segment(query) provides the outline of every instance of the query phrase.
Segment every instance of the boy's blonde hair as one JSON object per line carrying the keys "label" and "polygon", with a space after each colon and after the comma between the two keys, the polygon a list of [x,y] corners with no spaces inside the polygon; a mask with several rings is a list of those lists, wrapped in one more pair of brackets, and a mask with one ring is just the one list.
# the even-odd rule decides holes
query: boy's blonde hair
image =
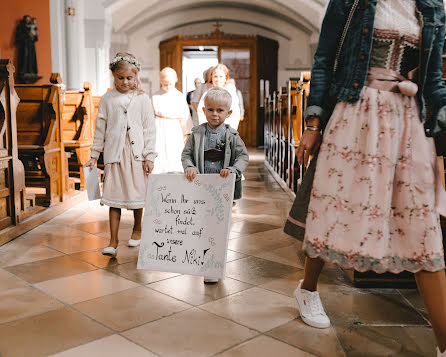
{"label": "boy's blonde hair", "polygon": [[136,90],[138,95],[145,93],[141,88],[141,83],[138,75],[141,67],[135,56],[129,53],[123,52],[118,52],[110,63],[109,67],[112,73],[118,73],[124,70],[130,69],[135,74],[136,78],[136,87],[131,89]]}
{"label": "boy's blonde hair", "polygon": [[215,102],[222,103],[226,105],[228,110],[231,108],[232,102],[232,98],[230,93],[225,89],[217,87],[212,87],[214,88],[209,89],[204,98],[204,101],[205,107],[208,100],[211,100]]}

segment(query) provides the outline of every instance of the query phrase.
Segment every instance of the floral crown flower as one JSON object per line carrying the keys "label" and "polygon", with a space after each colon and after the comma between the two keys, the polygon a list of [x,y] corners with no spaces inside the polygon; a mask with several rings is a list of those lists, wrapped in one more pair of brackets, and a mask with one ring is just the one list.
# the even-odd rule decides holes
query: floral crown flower
{"label": "floral crown flower", "polygon": [[139,62],[134,58],[127,56],[117,56],[115,57],[114,57],[109,66],[110,70],[113,70],[114,68],[117,64],[118,63],[122,61],[125,61],[129,63],[134,65],[137,69],[139,71],[141,70],[141,66]]}

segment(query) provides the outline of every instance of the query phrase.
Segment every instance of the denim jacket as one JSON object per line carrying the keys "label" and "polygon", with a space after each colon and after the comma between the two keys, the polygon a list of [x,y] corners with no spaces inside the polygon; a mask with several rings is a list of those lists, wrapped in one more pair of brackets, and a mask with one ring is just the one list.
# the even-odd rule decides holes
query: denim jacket
{"label": "denim jacket", "polygon": [[[360,99],[360,95],[368,74],[373,35],[374,19],[378,0],[361,0],[350,25],[342,50],[337,71],[333,74],[333,67],[341,35],[353,4],[355,0],[330,0],[322,25],[319,41],[315,56],[312,70],[311,89],[308,101],[308,106],[305,112],[305,117],[318,116],[324,126],[330,114],[326,104],[326,99],[332,97],[339,101],[354,103]],[[429,108],[432,115],[424,124],[426,136],[434,136],[446,129],[446,87],[442,79],[442,58],[445,30],[445,17],[443,0],[416,0],[417,10],[422,19],[420,59],[417,82],[418,86],[418,91],[417,95],[420,106],[420,118],[423,122],[426,118],[425,103]]]}

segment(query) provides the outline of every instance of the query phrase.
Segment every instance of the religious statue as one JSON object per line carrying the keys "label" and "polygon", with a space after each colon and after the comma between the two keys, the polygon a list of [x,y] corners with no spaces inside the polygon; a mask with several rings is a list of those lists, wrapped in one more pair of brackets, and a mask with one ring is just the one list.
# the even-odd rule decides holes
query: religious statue
{"label": "religious statue", "polygon": [[17,27],[15,41],[16,39],[16,45],[18,49],[18,61],[17,82],[22,83],[33,83],[42,77],[37,75],[37,60],[35,47],[35,43],[38,39],[38,34],[37,19],[33,18],[29,15],[25,15],[22,19]]}

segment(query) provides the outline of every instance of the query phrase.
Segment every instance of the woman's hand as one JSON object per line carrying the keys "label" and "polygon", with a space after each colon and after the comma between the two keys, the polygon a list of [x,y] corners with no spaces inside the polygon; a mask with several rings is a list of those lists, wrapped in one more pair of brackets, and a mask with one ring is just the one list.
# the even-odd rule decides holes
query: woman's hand
{"label": "woman's hand", "polygon": [[85,167],[89,167],[91,172],[94,166],[95,167],[97,163],[97,159],[93,158],[92,158],[83,166]]}
{"label": "woman's hand", "polygon": [[154,163],[152,161],[146,160],[144,161],[143,162],[143,169],[146,175],[149,175],[152,171],[154,167]]}
{"label": "woman's hand", "polygon": [[320,131],[313,131],[305,130],[301,138],[299,147],[297,153],[297,158],[300,165],[305,164],[303,165],[307,166],[309,159],[310,155],[313,155],[318,149],[320,145],[322,140],[322,136]]}
{"label": "woman's hand", "polygon": [[194,169],[187,169],[185,172],[186,179],[190,182],[192,182],[195,178],[197,174],[197,171]]}

